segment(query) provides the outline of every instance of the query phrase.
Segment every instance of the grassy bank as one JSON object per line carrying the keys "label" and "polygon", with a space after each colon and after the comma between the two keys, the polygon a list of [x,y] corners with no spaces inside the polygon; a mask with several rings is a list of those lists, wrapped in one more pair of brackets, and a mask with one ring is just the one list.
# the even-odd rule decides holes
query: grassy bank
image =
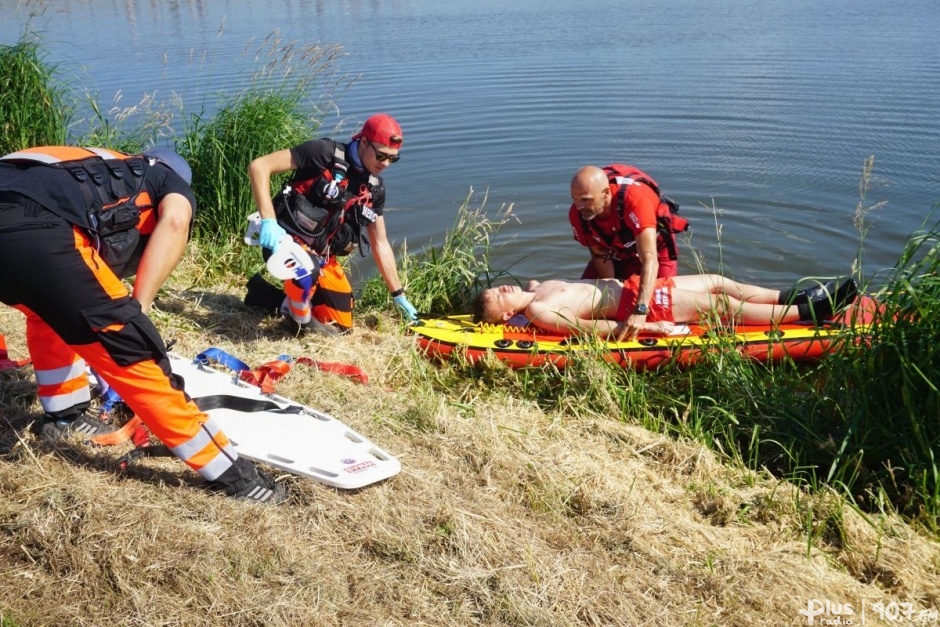
{"label": "grassy bank", "polygon": [[[940,512],[940,477],[934,455],[940,436],[936,382],[940,359],[932,344],[938,330],[933,326],[940,300],[936,224],[912,235],[887,283],[879,288],[885,311],[865,338],[850,338],[834,357],[808,369],[788,364],[759,364],[741,359],[732,346],[717,346],[710,364],[691,372],[663,371],[651,382],[644,375],[613,369],[598,376],[596,363],[585,363],[564,373],[545,371],[500,374],[503,384],[549,408],[568,407],[577,415],[608,413],[634,420],[647,427],[708,443],[755,470],[766,468],[815,489],[823,485],[837,488],[865,508],[887,503],[935,533]],[[334,83],[330,68],[339,54],[338,48],[303,47],[271,37],[261,43],[257,55],[261,67],[248,88],[237,94],[221,97],[215,114],[191,116],[180,128],[176,147],[193,163],[194,187],[200,205],[196,233],[203,264],[197,283],[208,286],[232,272],[245,278],[258,269],[261,260],[238,243],[247,216],[254,208],[244,171],[252,157],[314,137],[320,121],[310,94],[314,86]],[[136,111],[136,118],[125,111],[113,112],[114,120],[92,102],[93,120],[77,126],[83,135],[66,135],[69,120],[80,107],[75,95],[57,84],[56,68],[44,64],[38,44],[28,38],[0,50],[0,80],[5,85],[23,85],[20,98],[0,98],[9,129],[7,151],[42,141],[98,142],[127,150],[154,142],[157,129],[175,129],[165,106],[150,104]],[[416,257],[400,250],[400,268],[411,299],[422,311],[465,312],[476,288],[503,273],[488,266],[489,236],[512,218],[511,208],[499,210],[491,220],[471,192],[441,244]],[[872,163],[868,163],[863,174],[855,226],[860,238],[857,273],[863,284],[862,250],[868,231],[866,197]],[[359,310],[386,310],[391,304],[378,276],[360,287]],[[492,375],[466,368],[456,376],[486,379]]]}
{"label": "grassy bank", "polygon": [[[360,324],[350,337],[295,339],[274,321],[242,306],[237,274],[204,286],[198,244],[159,296],[154,319],[177,353],[191,356],[213,345],[255,365],[284,353],[359,366],[370,375],[369,385],[299,366],[277,385],[279,393],[333,414],[402,461],[401,475],[351,493],[281,474],[293,497],[284,508],[253,507],[207,493],[198,478],[174,460],[146,460],[124,475],[114,465],[126,447],[95,449],[76,443],[48,450],[27,429],[40,411],[31,370],[5,371],[0,391],[4,427],[0,441],[0,551],[3,557],[0,609],[7,626],[82,624],[205,625],[673,625],[796,624],[811,598],[843,603],[910,602],[917,611],[940,607],[940,546],[887,508],[865,513],[825,485],[808,491],[763,470],[755,472],[691,439],[644,428],[643,423],[670,418],[643,414],[641,402],[622,414],[605,370],[594,364],[554,377],[555,395],[543,391],[548,381],[529,382],[495,364],[469,370],[457,364],[436,366],[419,355],[395,316],[379,311],[375,328]],[[13,358],[26,356],[21,315],[3,308],[0,318]],[[636,377],[633,392],[650,394],[656,379]]]}

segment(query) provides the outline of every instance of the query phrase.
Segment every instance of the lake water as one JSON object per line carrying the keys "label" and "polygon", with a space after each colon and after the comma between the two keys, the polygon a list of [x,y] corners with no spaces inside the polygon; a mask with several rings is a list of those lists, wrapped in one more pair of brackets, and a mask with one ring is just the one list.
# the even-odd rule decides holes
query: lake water
{"label": "lake water", "polygon": [[[869,202],[885,201],[864,244],[866,275],[893,264],[907,235],[918,228],[940,196],[940,4],[936,0],[827,2],[795,0],[785,2],[690,0],[621,2],[542,0],[269,0],[263,3],[225,0],[71,0],[67,3],[0,0],[0,43],[15,43],[32,12],[32,28],[42,32],[47,57],[107,105],[118,92],[125,107],[156,91],[158,101],[179,93],[187,112],[211,111],[219,94],[235,94],[257,68],[250,52],[275,29],[284,41],[343,45],[336,72],[357,77],[328,110],[324,133],[344,139],[372,112],[388,111],[401,122],[406,137],[402,160],[386,172],[389,235],[396,246],[407,239],[410,251],[439,243],[471,188],[491,213],[511,203],[521,223],[506,225],[497,238],[493,264],[523,278],[578,277],[587,255],[572,239],[566,219],[571,174],[583,164],[635,163],[657,179],[666,193],[678,200],[694,228],[681,269],[695,271],[690,249],[701,254],[707,267],[741,279],[780,287],[800,277],[848,273],[860,240],[853,226],[863,161],[876,156]],[[359,272],[373,273],[372,262],[357,262]]]}

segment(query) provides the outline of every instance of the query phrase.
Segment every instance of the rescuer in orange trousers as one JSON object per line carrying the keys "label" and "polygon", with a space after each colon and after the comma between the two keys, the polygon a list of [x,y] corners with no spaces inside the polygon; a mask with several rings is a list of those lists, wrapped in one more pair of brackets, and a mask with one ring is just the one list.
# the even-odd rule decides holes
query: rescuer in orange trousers
{"label": "rescuer in orange trousers", "polygon": [[[170,150],[156,148],[142,155],[128,155],[105,149],[55,146],[32,148],[0,157],[0,268],[0,301],[24,312],[27,317],[27,343],[37,377],[39,397],[45,413],[35,429],[43,440],[53,441],[71,433],[88,437],[114,429],[87,413],[91,399],[85,363],[113,389],[171,451],[218,490],[241,500],[277,502],[287,498],[283,487],[238,454],[213,419],[199,409],[183,390],[183,380],[171,372],[165,343],[147,315],[158,290],[184,254],[197,204],[190,186],[192,172],[184,159]],[[121,279],[136,273],[133,294],[128,293]]]}

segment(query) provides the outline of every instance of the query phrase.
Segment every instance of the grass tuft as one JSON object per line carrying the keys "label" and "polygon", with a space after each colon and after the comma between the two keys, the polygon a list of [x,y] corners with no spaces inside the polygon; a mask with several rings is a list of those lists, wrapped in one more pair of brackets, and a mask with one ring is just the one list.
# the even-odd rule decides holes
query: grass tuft
{"label": "grass tuft", "polygon": [[[314,138],[322,119],[323,98],[313,98],[314,93],[326,93],[347,81],[347,77],[334,77],[332,67],[341,56],[340,46],[303,45],[282,41],[275,31],[262,42],[255,54],[255,62],[259,65],[248,88],[231,97],[224,98],[213,115],[202,114],[192,115],[179,146],[181,154],[189,160],[193,169],[193,186],[200,208],[194,234],[212,244],[225,243],[245,232],[247,216],[256,210],[246,172],[249,162],[257,157],[293,146]],[[271,181],[275,192],[283,180],[283,176]]]}
{"label": "grass tuft", "polygon": [[[485,212],[486,194],[476,208],[472,207],[473,193],[472,189],[457,212],[454,224],[445,234],[443,244],[414,255],[408,253],[407,242],[401,246],[400,255],[399,276],[408,291],[408,298],[419,312],[441,314],[464,313],[470,309],[474,297],[481,287],[486,286],[494,278],[505,274],[491,270],[489,259],[491,238],[508,222],[517,219],[512,212],[512,205],[502,207],[493,220]],[[391,302],[387,287],[380,276],[374,276],[364,283],[356,306],[368,310],[388,307]]]}
{"label": "grass tuft", "polygon": [[0,155],[39,145],[57,145],[65,143],[69,121],[73,109],[68,103],[67,90],[56,78],[56,66],[47,64],[41,54],[39,42],[25,34],[17,44],[10,46],[0,46]]}

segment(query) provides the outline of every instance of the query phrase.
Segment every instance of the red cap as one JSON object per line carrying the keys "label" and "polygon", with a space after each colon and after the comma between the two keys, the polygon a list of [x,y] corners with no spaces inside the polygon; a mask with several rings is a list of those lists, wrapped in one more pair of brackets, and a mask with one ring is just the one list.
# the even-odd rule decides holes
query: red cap
{"label": "red cap", "polygon": [[400,148],[403,142],[403,138],[401,128],[397,121],[388,114],[380,113],[372,116],[367,120],[360,131],[351,138],[355,140],[363,137],[368,140],[394,148]]}

